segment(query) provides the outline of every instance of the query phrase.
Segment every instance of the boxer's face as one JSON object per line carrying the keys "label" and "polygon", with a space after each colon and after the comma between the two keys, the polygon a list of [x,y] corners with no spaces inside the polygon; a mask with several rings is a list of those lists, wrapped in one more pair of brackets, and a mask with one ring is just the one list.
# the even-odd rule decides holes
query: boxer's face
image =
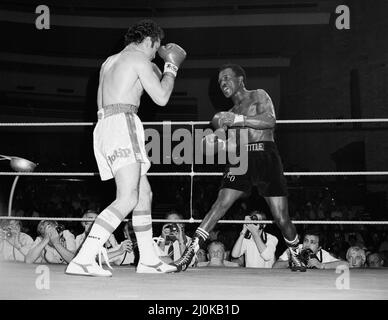
{"label": "boxer's face", "polygon": [[241,85],[241,77],[237,77],[232,69],[228,68],[223,70],[219,73],[218,81],[221,91],[222,91],[226,98],[230,98],[232,96],[240,89]]}
{"label": "boxer's face", "polygon": [[154,58],[155,60],[156,53],[158,50],[161,44],[160,40],[159,39],[152,44],[152,41],[150,37],[147,37],[147,39],[149,46],[149,55],[151,62]]}

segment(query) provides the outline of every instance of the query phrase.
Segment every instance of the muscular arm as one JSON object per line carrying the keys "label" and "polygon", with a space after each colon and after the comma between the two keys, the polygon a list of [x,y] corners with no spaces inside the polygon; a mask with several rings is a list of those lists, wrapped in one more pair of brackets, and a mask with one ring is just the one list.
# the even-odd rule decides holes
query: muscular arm
{"label": "muscular arm", "polygon": [[276,123],[276,118],[272,101],[268,94],[263,90],[258,90],[256,94],[256,101],[257,99],[256,108],[256,115],[252,116],[246,116],[244,120],[244,126],[259,130],[270,129],[274,128]]}
{"label": "muscular arm", "polygon": [[140,81],[144,89],[155,103],[161,106],[165,106],[168,102],[174,86],[175,78],[168,73],[164,74],[162,79],[160,81],[158,76],[153,69],[155,66],[150,62],[145,59],[141,59],[139,58],[135,67],[136,70],[139,76]]}

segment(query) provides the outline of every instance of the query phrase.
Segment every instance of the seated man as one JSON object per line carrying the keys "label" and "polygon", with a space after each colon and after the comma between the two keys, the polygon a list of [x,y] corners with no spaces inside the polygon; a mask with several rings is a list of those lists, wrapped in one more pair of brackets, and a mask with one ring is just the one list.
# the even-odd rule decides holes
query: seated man
{"label": "seated man", "polygon": [[199,267],[239,267],[238,263],[228,261],[224,258],[226,258],[226,254],[225,247],[223,243],[217,240],[215,240],[210,243],[207,248],[208,254],[207,253],[208,261],[206,262],[201,262],[196,265]]}
{"label": "seated man", "polygon": [[[304,237],[303,244],[299,244],[300,254],[300,259],[308,268],[313,269],[335,269],[339,265],[347,265],[347,262],[333,257],[330,253],[320,247],[320,234],[318,230],[311,229],[306,231]],[[273,268],[289,268],[288,257],[288,251],[286,250],[278,259],[273,266]]]}
{"label": "seated man", "polygon": [[[185,230],[184,224],[178,223],[168,223],[163,225],[161,235],[156,241],[158,254],[163,261],[167,263],[171,263],[175,260],[179,259],[183,253],[187,245],[189,245],[191,241],[190,237],[186,235]],[[183,220],[182,215],[174,211],[170,211],[166,216],[166,220]],[[194,265],[196,259],[193,259],[190,266]]]}
{"label": "seated man", "polygon": [[347,260],[350,268],[362,268],[365,266],[366,260],[366,255],[365,250],[357,246],[352,246],[347,250],[346,257]]}
{"label": "seated man", "polygon": [[21,220],[2,220],[0,227],[0,261],[18,261],[25,262],[25,257],[30,249],[34,241],[28,234],[21,232]]}
{"label": "seated man", "polygon": [[384,266],[384,260],[382,256],[378,253],[372,253],[367,256],[367,263],[370,268],[380,268]]}
{"label": "seated man", "polygon": [[[134,258],[133,247],[131,239],[127,239],[120,243],[119,246],[113,232],[103,246],[107,249],[107,254],[109,261],[116,265],[128,265],[134,262]],[[93,224],[93,221],[82,221],[81,223],[84,228],[85,232],[77,236],[75,240],[77,249],[79,248],[85,239]],[[86,219],[91,219],[95,220],[99,214],[89,209],[82,217]]]}
{"label": "seated man", "polygon": [[[275,261],[275,255],[276,247],[278,243],[278,239],[274,236],[264,231],[265,227],[265,224],[244,224],[239,236],[232,250],[231,254],[233,258],[238,258],[243,255],[245,255],[245,267],[260,268],[271,268]],[[254,211],[249,215],[245,216],[245,220],[265,220],[266,218],[265,213]]]}
{"label": "seated man", "polygon": [[35,240],[25,259],[26,263],[52,263],[57,264],[64,263],[68,263],[73,259],[76,249],[76,245],[74,235],[67,230],[64,230],[64,227],[55,221],[43,220],[39,222],[37,229],[38,236]]}

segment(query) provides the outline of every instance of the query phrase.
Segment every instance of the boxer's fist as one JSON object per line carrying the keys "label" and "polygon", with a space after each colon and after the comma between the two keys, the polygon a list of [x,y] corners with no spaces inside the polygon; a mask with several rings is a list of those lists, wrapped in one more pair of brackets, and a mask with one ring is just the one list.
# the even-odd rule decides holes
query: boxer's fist
{"label": "boxer's fist", "polygon": [[158,66],[154,63],[152,63],[152,67],[154,72],[157,76],[159,80],[162,78],[162,73]]}
{"label": "boxer's fist", "polygon": [[216,114],[215,114],[212,120],[212,124],[215,129],[221,128],[225,130],[226,131],[228,127],[235,126],[244,126],[245,124],[245,116],[236,114],[231,112],[220,112]]}
{"label": "boxer's fist", "polygon": [[177,71],[178,69],[185,59],[187,54],[186,53],[184,49],[183,49],[178,45],[173,43],[169,43],[169,44],[160,47],[158,51],[159,56],[165,61],[164,73],[169,72],[176,76]]}

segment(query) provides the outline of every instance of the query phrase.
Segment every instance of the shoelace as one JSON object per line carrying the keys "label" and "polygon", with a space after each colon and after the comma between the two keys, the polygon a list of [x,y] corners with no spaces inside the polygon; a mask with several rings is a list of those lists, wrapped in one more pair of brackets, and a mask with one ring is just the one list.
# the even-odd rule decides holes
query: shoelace
{"label": "shoelace", "polygon": [[[194,257],[192,256],[195,255],[194,250],[196,244],[195,242],[197,241],[193,241],[189,246],[187,249],[186,255],[185,253],[179,260],[178,259],[177,265],[180,265],[191,261],[187,261],[190,260]],[[193,255],[188,253],[191,251],[193,252]],[[191,258],[189,256],[190,254]]]}
{"label": "shoelace", "polygon": [[110,264],[109,261],[108,254],[106,248],[102,247],[101,247],[98,254],[99,260],[99,265],[102,269],[102,262],[101,255],[102,255],[108,267],[113,270],[113,269]]}
{"label": "shoelace", "polygon": [[290,248],[290,253],[292,258],[292,262],[297,266],[302,266],[302,264],[300,260],[298,259],[299,253],[291,249]]}

